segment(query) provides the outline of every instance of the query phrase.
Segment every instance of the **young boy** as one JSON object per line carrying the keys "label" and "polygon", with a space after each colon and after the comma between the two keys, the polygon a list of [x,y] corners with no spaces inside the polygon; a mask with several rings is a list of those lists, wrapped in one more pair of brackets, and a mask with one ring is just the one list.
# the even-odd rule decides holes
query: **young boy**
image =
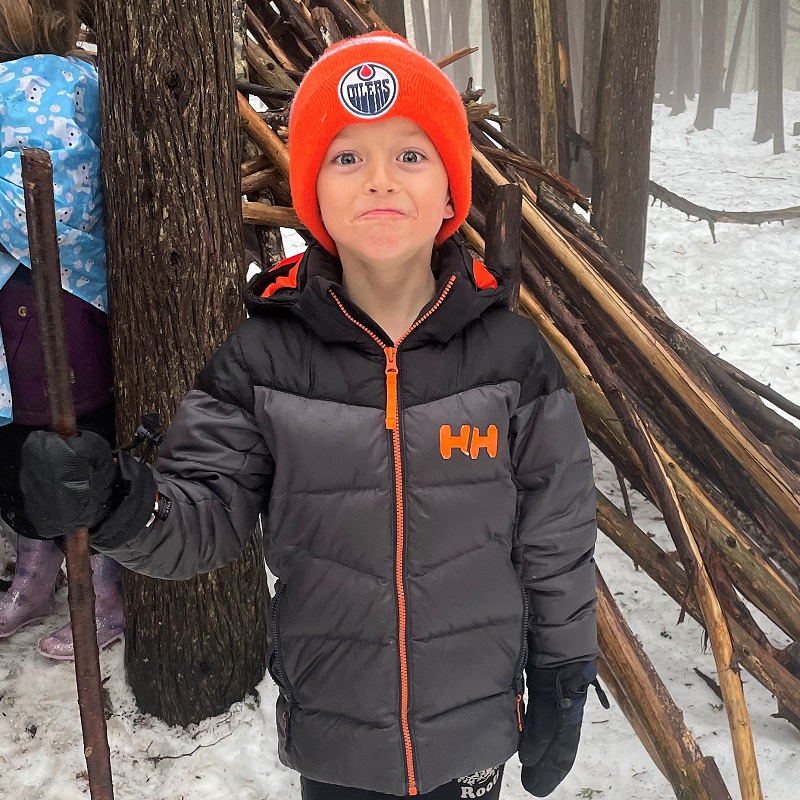
{"label": "young boy", "polygon": [[[532,323],[506,310],[508,289],[451,238],[470,206],[470,142],[462,100],[440,70],[397,36],[381,33],[356,37],[330,48],[310,69],[294,100],[290,121],[291,185],[295,209],[318,243],[256,277],[247,289],[250,317],[213,356],[177,412],[154,470],[120,453],[116,466],[105,442],[85,433],[64,442],[52,434],[37,435],[26,449],[25,490],[40,529],[62,534],[82,523],[93,527],[92,545],[134,571],[181,580],[234,560],[263,513],[267,562],[279,580],[271,610],[270,672],[278,685],[277,718],[280,761],[300,772],[306,800],[350,800],[413,795],[436,798],[498,797],[503,763],[519,749],[525,788],[541,797],[554,790],[574,762],[587,686],[595,678],[594,492],[587,439],[557,361]],[[521,704],[526,669],[529,697],[527,714]]]}

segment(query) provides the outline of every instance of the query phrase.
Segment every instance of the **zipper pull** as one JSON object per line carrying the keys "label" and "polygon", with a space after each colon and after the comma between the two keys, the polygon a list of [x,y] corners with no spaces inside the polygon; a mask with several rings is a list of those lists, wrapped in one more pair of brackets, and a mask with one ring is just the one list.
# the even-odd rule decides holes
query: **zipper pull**
{"label": "zipper pull", "polygon": [[397,378],[398,374],[397,359],[397,347],[385,347],[384,350],[386,358],[386,428],[390,430],[396,430],[398,425],[397,404]]}
{"label": "zipper pull", "polygon": [[518,727],[519,731],[523,733],[523,722],[521,710],[522,698],[523,700],[522,694],[518,694],[516,698],[516,711]]}

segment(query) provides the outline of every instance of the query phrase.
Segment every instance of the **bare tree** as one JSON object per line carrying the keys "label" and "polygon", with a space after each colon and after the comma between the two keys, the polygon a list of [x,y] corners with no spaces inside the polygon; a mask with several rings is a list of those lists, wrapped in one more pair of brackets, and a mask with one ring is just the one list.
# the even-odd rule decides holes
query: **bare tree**
{"label": "bare tree", "polygon": [[693,7],[692,0],[671,0],[670,7],[670,30],[671,34],[668,42],[663,41],[659,42],[659,49],[663,46],[671,48],[673,53],[671,61],[674,72],[670,102],[672,116],[682,113],[686,110],[686,97],[694,97],[693,34]]}
{"label": "bare tree", "polygon": [[702,37],[702,49],[699,98],[695,126],[698,130],[713,129],[715,110],[723,104],[723,88],[725,48],[727,24],[728,0],[703,0]]}
{"label": "bare tree", "polygon": [[649,168],[656,53],[660,5],[658,1],[643,3],[638,0],[609,0],[606,14],[594,141],[594,157],[593,224],[633,271],[642,277],[647,217]]}
{"label": "bare tree", "polygon": [[666,103],[673,91],[675,78],[675,54],[677,10],[678,6],[675,0],[662,0],[660,10],[659,33],[659,40],[656,64],[655,95],[660,102]]}
{"label": "bare tree", "polygon": [[[97,17],[103,123],[103,161],[112,340],[115,365],[119,439],[129,440],[142,412],[156,411],[167,421],[205,362],[243,316],[241,289],[243,282],[239,180],[239,124],[234,82],[231,0],[155,0],[148,4],[98,0]],[[172,724],[187,724],[220,713],[252,691],[265,674],[267,579],[259,538],[254,536],[242,557],[227,568],[186,582],[164,582],[127,572],[125,669],[140,708]]]}
{"label": "bare tree", "polygon": [[783,55],[781,21],[781,0],[760,0],[758,7],[758,102],[756,126],[754,141],[763,143],[773,137],[774,154],[785,153],[783,97]]}
{"label": "bare tree", "polygon": [[[472,11],[472,0],[450,0],[450,20],[452,48],[456,50],[470,46],[476,43],[470,41],[469,28]],[[474,77],[475,62],[471,56],[457,60],[452,67],[454,82],[459,91],[465,91],[469,77]]]}
{"label": "bare tree", "polygon": [[733,89],[739,57],[749,6],[749,0],[741,0],[739,13],[726,74],[724,88],[722,105],[726,108],[730,108]]}
{"label": "bare tree", "polygon": [[412,20],[412,27],[414,34],[414,39],[416,47],[424,54],[430,57],[431,53],[430,41],[428,33],[428,27],[426,14],[424,0],[410,0],[411,4]]}

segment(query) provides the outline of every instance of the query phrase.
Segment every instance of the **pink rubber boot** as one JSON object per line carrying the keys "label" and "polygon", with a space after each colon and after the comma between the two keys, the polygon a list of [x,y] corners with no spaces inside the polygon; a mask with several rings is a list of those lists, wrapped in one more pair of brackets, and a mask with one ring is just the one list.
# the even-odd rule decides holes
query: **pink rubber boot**
{"label": "pink rubber boot", "polygon": [[[122,577],[122,567],[104,555],[96,554],[91,557],[95,598],[95,611],[98,649],[103,649],[122,638],[124,633],[124,618],[121,581]],[[39,641],[38,648],[41,654],[54,660],[74,660],[74,649],[71,623],[67,622],[64,626]]]}
{"label": "pink rubber boot", "polygon": [[54,601],[54,589],[57,576],[64,558],[63,552],[50,540],[38,540],[18,535],[17,540],[17,559],[14,579],[8,591],[0,595],[0,638],[8,637],[28,625],[44,620],[52,613]]}

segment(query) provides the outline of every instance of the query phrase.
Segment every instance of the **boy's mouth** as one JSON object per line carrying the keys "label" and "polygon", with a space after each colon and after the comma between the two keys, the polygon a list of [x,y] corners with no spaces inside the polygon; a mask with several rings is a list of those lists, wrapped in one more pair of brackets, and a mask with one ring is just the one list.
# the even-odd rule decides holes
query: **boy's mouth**
{"label": "boy's mouth", "polygon": [[377,219],[397,217],[406,217],[405,213],[397,209],[386,207],[388,208],[381,208],[371,209],[360,214],[358,219]]}

